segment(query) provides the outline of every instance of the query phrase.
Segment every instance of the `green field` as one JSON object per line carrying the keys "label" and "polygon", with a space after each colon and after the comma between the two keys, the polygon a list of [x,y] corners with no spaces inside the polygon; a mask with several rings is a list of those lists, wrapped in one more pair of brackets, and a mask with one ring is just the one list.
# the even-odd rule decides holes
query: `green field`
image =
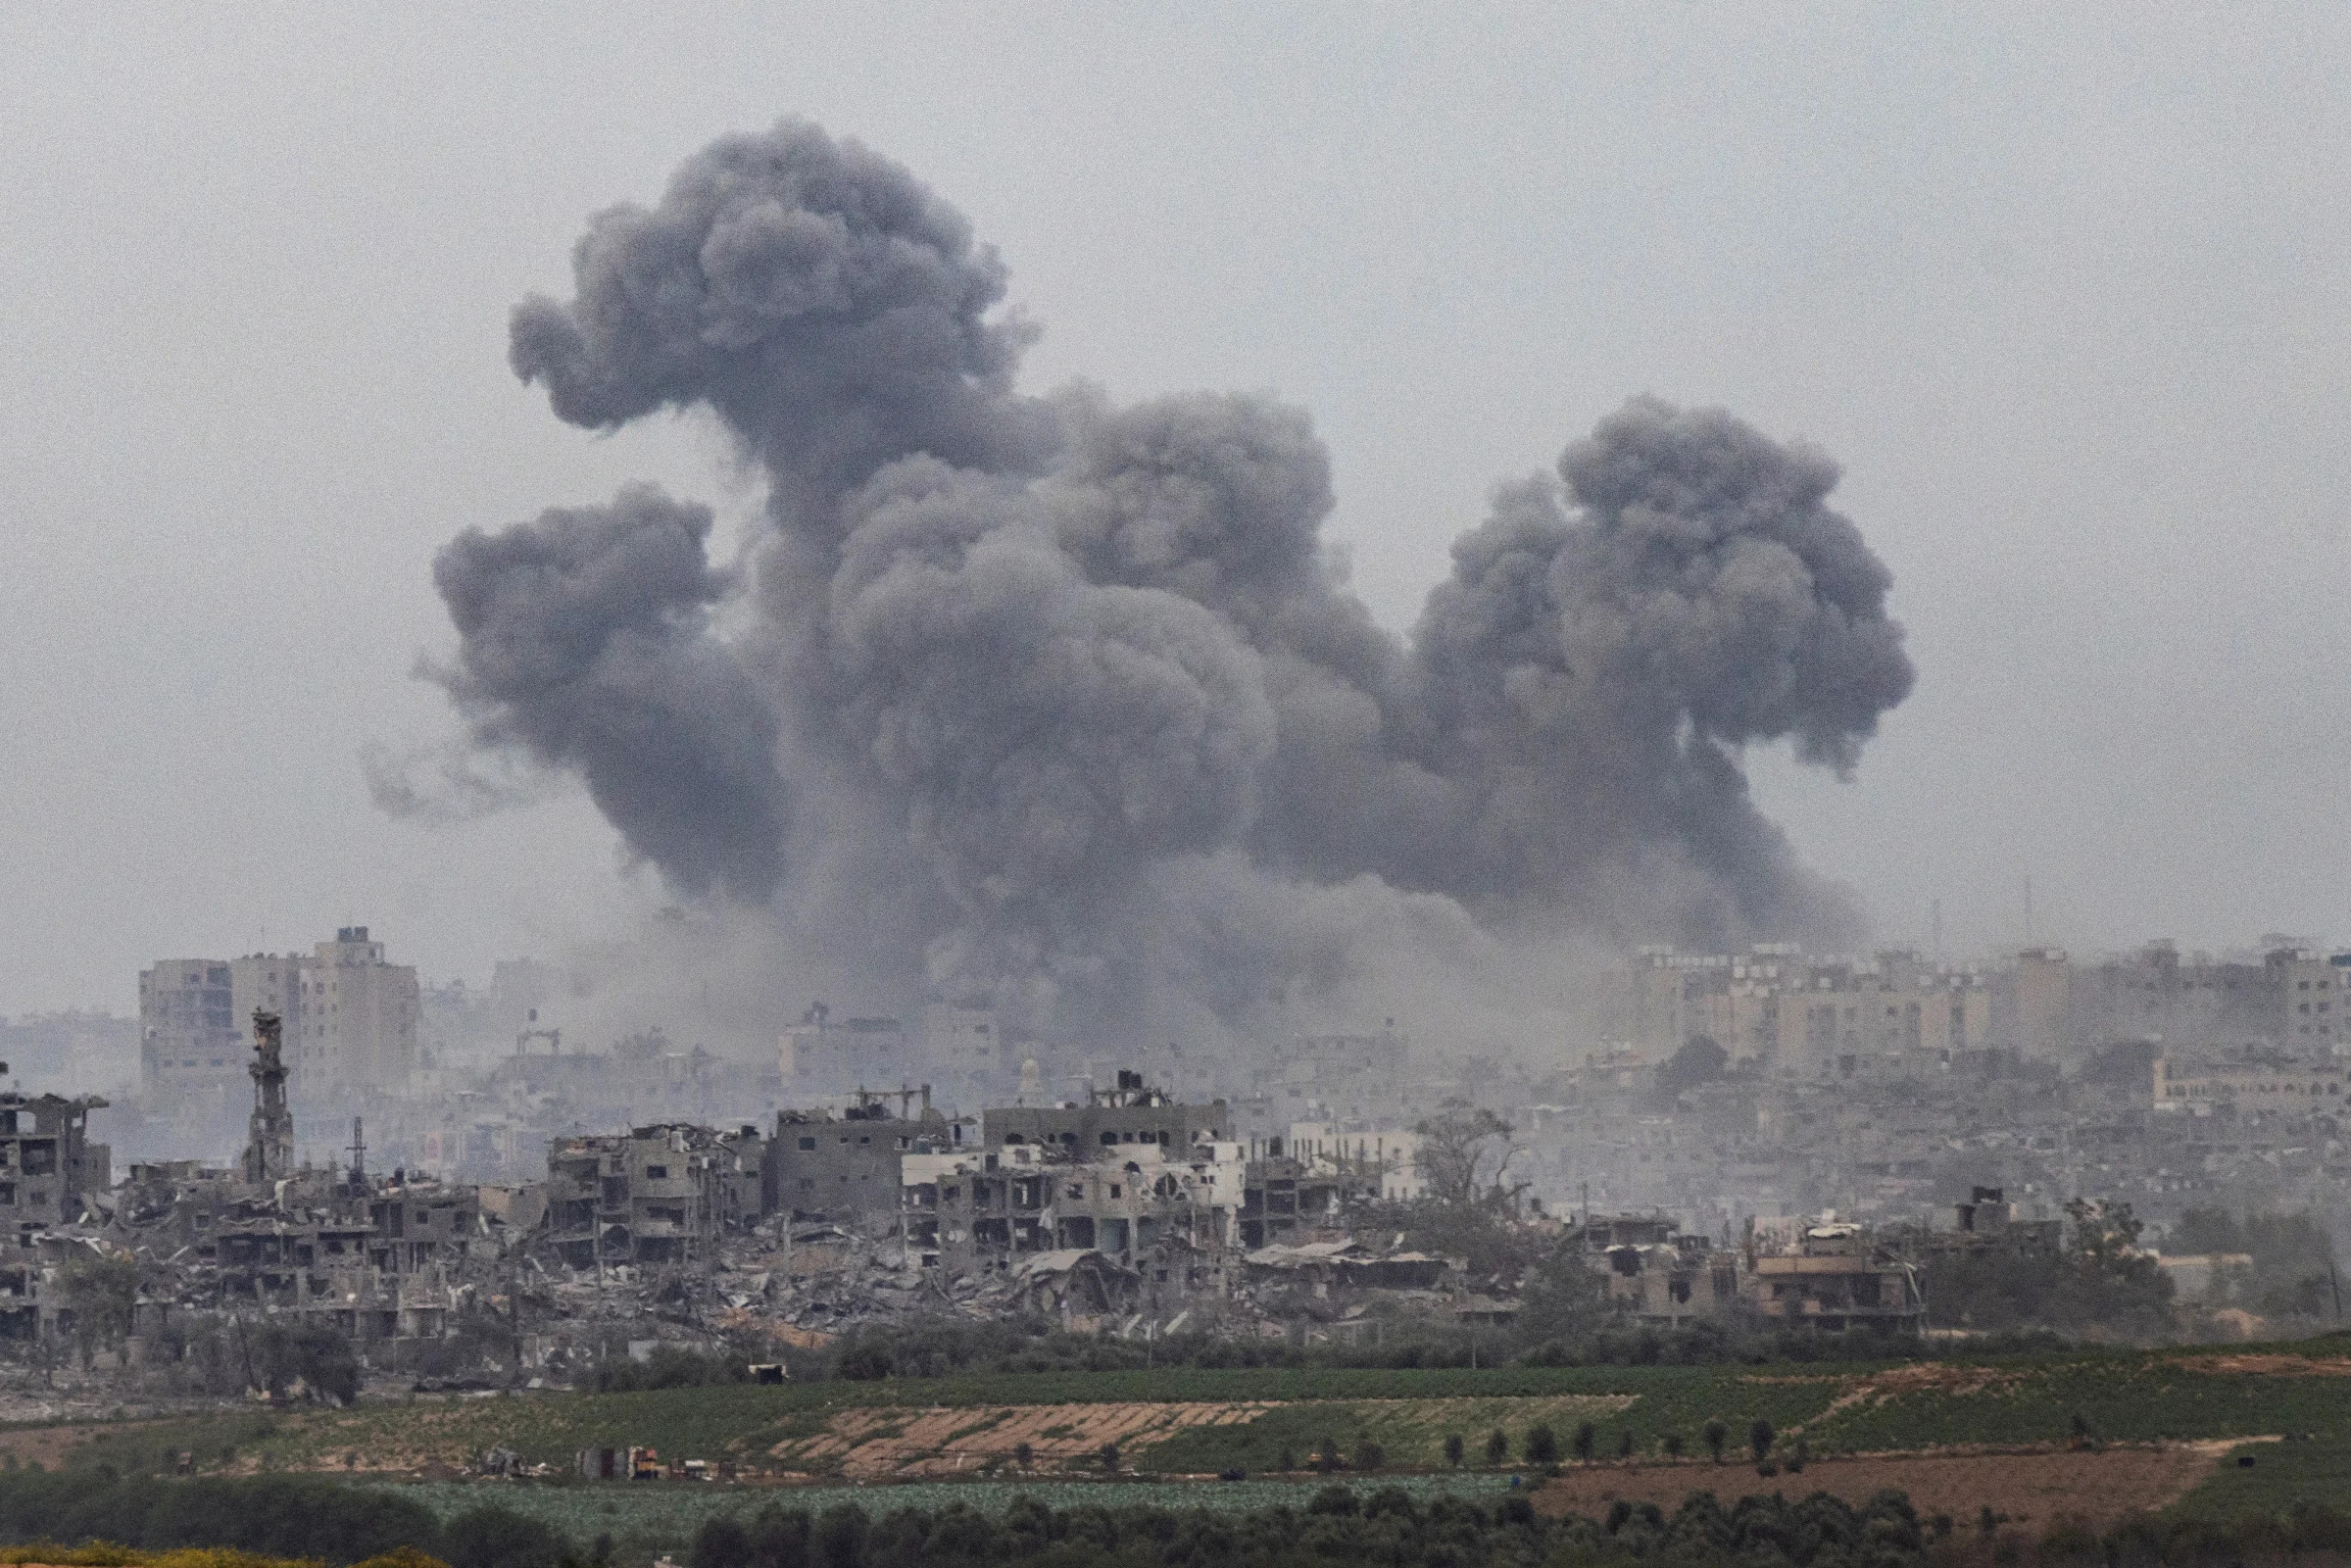
{"label": "green field", "polygon": [[1645,1448],[1667,1430],[1682,1430],[1694,1446],[1697,1426],[1711,1415],[1743,1423],[1759,1413],[1788,1423],[1820,1410],[1864,1367],[1777,1369],[1767,1378],[1741,1367],[1514,1368],[1479,1370],[1289,1369],[1195,1369],[826,1383],[780,1387],[734,1385],[607,1395],[530,1394],[361,1405],[348,1410],[247,1414],[128,1424],[73,1452],[68,1463],[109,1462],[122,1470],[167,1471],[179,1451],[192,1452],[198,1469],[340,1468],[348,1455],[357,1468],[407,1470],[461,1464],[502,1443],[532,1462],[567,1465],[583,1446],[651,1446],[665,1455],[752,1459],[785,1439],[812,1436],[836,1412],[847,1409],[1192,1401],[1258,1401],[1369,1409],[1377,1401],[1380,1430],[1396,1435],[1396,1462],[1433,1462],[1450,1419],[1387,1406],[1460,1400],[1479,1409],[1478,1439],[1497,1421],[1514,1436],[1570,1398],[1631,1396],[1630,1415]]}
{"label": "green field", "polygon": [[[1051,1508],[1156,1506],[1237,1513],[1279,1506],[1301,1508],[1327,1483],[1317,1481],[1260,1481],[1196,1486],[1152,1482],[980,1481],[901,1484],[865,1487],[822,1486],[770,1489],[688,1484],[586,1487],[501,1483],[410,1483],[397,1486],[399,1494],[422,1502],[444,1520],[487,1501],[556,1527],[584,1546],[608,1533],[626,1554],[683,1550],[703,1524],[714,1517],[755,1513],[770,1504],[816,1513],[847,1501],[877,1517],[904,1508],[935,1509],[952,1502],[999,1514],[1017,1497],[1028,1496]],[[1493,1473],[1460,1475],[1354,1478],[1342,1482],[1360,1494],[1396,1486],[1419,1500],[1442,1494],[1486,1497],[1508,1488],[1510,1478]]]}
{"label": "green field", "polygon": [[[2306,1441],[2247,1445],[2230,1452],[2219,1470],[2170,1510],[2171,1514],[2229,1525],[2249,1513],[2282,1514],[2298,1502],[2319,1502],[2351,1512],[2351,1436],[2336,1435]],[[2249,1467],[2239,1463],[2245,1457],[2254,1461]]]}
{"label": "green field", "polygon": [[[2310,1434],[2351,1443],[2351,1341],[2336,1339],[2260,1349],[2089,1350],[1972,1363],[1409,1370],[1194,1369],[693,1388],[610,1395],[532,1394],[367,1404],[344,1411],[261,1412],[109,1426],[61,1456],[68,1466],[106,1464],[123,1473],[165,1472],[184,1450],[200,1471],[294,1469],[416,1476],[452,1475],[494,1445],[566,1471],[580,1447],[651,1446],[667,1457],[732,1459],[752,1470],[783,1467],[768,1451],[780,1443],[816,1441],[843,1412],[973,1408],[972,1422],[932,1424],[960,1451],[978,1446],[1005,1408],[1186,1402],[1275,1405],[1241,1423],[1194,1427],[1120,1445],[1128,1470],[1177,1474],[1276,1468],[1285,1452],[1301,1464],[1328,1438],[1347,1453],[1376,1442],[1392,1470],[1438,1470],[1446,1434],[1460,1435],[1477,1466],[1489,1432],[1503,1429],[1518,1461],[1529,1426],[1546,1423],[1566,1449],[1579,1423],[1592,1421],[1603,1458],[1630,1433],[1637,1454],[1656,1454],[1669,1433],[1699,1453],[1704,1424],[1721,1420],[1738,1451],[1758,1417],[1821,1453],[1912,1450],[1950,1445],[2026,1446],[2066,1442],[2082,1431],[2104,1443]],[[904,1423],[867,1416],[859,1444],[892,1438]]]}

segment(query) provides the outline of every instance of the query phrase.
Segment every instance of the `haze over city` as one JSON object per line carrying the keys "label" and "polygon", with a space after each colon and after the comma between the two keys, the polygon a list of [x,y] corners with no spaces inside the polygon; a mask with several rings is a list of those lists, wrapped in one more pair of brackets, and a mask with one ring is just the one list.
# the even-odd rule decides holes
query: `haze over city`
{"label": "haze over city", "polygon": [[1024,396],[1083,377],[1122,405],[1189,391],[1263,390],[1304,413],[1328,450],[1336,506],[1322,528],[1378,621],[1402,632],[1498,484],[1543,471],[1632,396],[1727,411],[1775,443],[1809,443],[1842,470],[1831,499],[1884,564],[1917,680],[1841,780],[1762,741],[1745,756],[1760,806],[1810,868],[1851,889],[1878,942],[1927,946],[1968,958],[2023,941],[2030,879],[2035,938],[2091,950],[2165,935],[2218,951],[2274,931],[2332,940],[2351,877],[2331,787],[2351,745],[2326,678],[2341,662],[2343,443],[2346,88],[2327,65],[2345,23],[2331,12],[2076,14],[2021,31],[2015,16],[1886,8],[1831,15],[1494,12],[1459,29],[1383,12],[1024,13],[696,10],[658,29],[621,11],[283,18],[11,12],[0,24],[17,81],[4,102],[6,502],[19,547],[0,633],[0,714],[11,748],[0,1011],[129,1004],[129,977],[159,954],[289,948],[367,920],[429,975],[486,978],[490,958],[631,931],[675,897],[567,780],[522,769],[519,804],[469,820],[386,814],[369,795],[366,760],[442,755],[457,731],[444,694],[416,673],[457,650],[431,572],[441,545],[649,480],[716,511],[711,559],[733,560],[764,498],[707,415],[656,416],[605,436],[560,423],[508,367],[506,313],[528,293],[568,298],[567,255],[589,213],[651,201],[697,148],[794,114],[904,163],[1003,257],[1005,306],[1043,328],[1016,371]]}
{"label": "haze over city", "polygon": [[2351,603],[2351,13],[2339,6],[740,3],[201,7],[0,5],[0,1558],[121,1568],[2158,1568],[2351,1564],[2351,838],[2342,833]]}

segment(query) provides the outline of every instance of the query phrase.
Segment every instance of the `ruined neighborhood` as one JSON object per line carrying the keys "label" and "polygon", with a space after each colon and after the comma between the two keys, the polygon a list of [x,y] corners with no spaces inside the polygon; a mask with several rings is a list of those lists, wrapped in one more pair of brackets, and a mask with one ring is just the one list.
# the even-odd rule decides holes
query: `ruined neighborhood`
{"label": "ruined neighborhood", "polygon": [[[2211,1332],[2249,1332],[2243,1255],[2164,1248],[2162,1225],[2189,1208],[2324,1209],[2351,1192],[2337,1122],[2351,960],[2279,948],[2256,964],[2183,958],[2166,945],[2089,966],[2038,950],[1990,972],[1928,964],[1909,955],[1827,960],[1768,947],[1730,956],[1643,951],[1611,976],[1610,1035],[1578,1052],[1430,1061],[1396,1031],[1300,1038],[1245,1070],[1161,1054],[1159,1066],[1222,1088],[1185,1099],[1144,1069],[1002,1039],[984,1008],[938,1008],[914,1027],[809,1006],[758,1064],[642,1033],[585,1052],[528,1005],[507,1050],[463,1065],[445,1038],[432,1047],[418,982],[359,926],[302,956],[161,962],[141,975],[140,1079],[122,1100],[15,1091],[0,1098],[0,1190],[17,1241],[0,1273],[0,1342],[49,1396],[78,1378],[207,1396],[346,1398],[371,1378],[404,1387],[569,1386],[667,1347],[784,1363],[863,1329],[963,1316],[1140,1340],[1186,1333],[1303,1347],[1512,1325],[1535,1282],[1526,1246],[1500,1256],[1419,1227],[1432,1202],[1482,1205],[1542,1252],[1579,1259],[1594,1308],[1622,1323],[1919,1336],[2012,1326],[1936,1296],[1963,1264],[2052,1271],[2105,1212],[2131,1216],[2130,1246]],[[227,1101],[233,1067],[246,1126],[241,1152],[117,1162],[92,1119],[166,1139]],[[887,1088],[857,1082],[859,1063],[923,1075]]]}

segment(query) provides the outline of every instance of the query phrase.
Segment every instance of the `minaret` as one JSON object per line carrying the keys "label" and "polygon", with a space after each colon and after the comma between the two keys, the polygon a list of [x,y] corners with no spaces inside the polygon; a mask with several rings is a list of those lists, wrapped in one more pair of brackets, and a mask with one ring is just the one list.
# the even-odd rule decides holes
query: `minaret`
{"label": "minaret", "polygon": [[292,1160],[293,1125],[285,1095],[287,1072],[282,1060],[282,1020],[278,1013],[258,1009],[254,1012],[255,1057],[248,1067],[255,1084],[256,1102],[249,1123],[249,1142],[244,1160],[244,1179],[255,1184],[272,1183],[290,1174]]}

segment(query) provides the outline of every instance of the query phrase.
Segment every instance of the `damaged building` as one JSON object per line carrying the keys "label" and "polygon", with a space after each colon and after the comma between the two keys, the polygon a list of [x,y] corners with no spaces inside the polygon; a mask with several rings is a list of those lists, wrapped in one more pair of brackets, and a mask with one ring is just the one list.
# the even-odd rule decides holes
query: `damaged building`
{"label": "damaged building", "polygon": [[724,1233],[759,1220],[765,1212],[766,1142],[752,1125],[725,1132],[682,1124],[641,1127],[619,1135],[577,1136],[554,1141],[549,1147],[543,1242],[570,1268],[599,1268],[615,1264],[689,1264],[711,1259]]}

